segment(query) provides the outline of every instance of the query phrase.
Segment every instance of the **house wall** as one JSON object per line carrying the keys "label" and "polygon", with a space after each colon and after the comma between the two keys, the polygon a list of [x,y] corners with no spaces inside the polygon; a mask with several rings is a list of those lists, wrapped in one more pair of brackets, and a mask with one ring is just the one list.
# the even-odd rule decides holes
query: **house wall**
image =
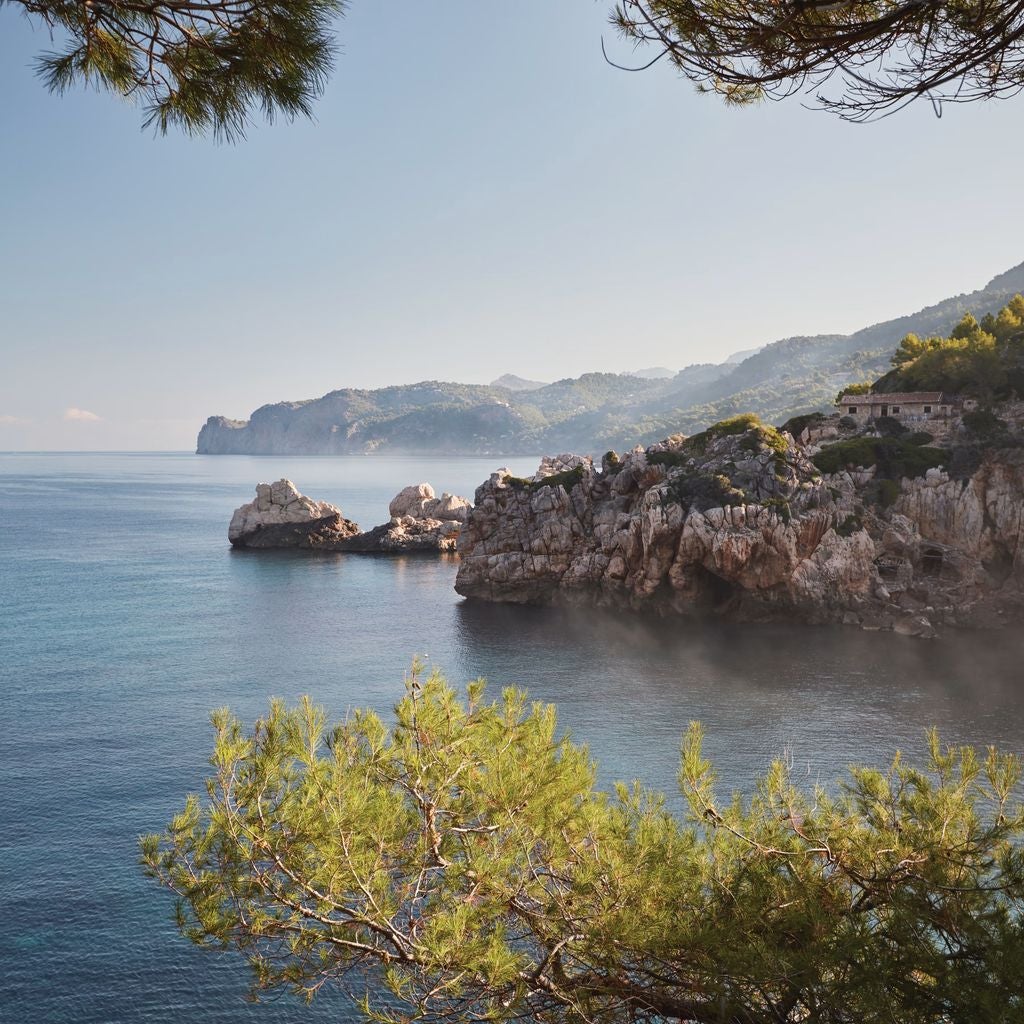
{"label": "house wall", "polygon": [[[950,404],[901,403],[889,406],[887,415],[906,423],[918,423],[938,419],[948,419],[952,413]],[[840,414],[852,416],[859,424],[881,417],[881,405],[862,405],[853,401],[849,402],[844,401],[839,407]]]}

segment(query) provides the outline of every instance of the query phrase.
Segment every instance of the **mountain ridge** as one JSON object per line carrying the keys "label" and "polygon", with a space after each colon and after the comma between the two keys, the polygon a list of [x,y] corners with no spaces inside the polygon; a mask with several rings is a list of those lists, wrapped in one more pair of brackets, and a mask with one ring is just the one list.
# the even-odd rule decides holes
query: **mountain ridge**
{"label": "mountain ridge", "polygon": [[735,413],[751,411],[778,423],[796,414],[829,408],[837,391],[847,384],[879,376],[888,369],[891,354],[906,333],[946,334],[966,311],[979,317],[997,310],[1024,287],[1024,262],[992,278],[983,288],[944,299],[913,313],[873,324],[848,335],[826,334],[788,337],[735,355],[746,355],[740,362],[693,364],[667,379],[594,372],[529,388],[502,386],[501,381],[541,384],[508,375],[486,386],[433,380],[376,389],[335,389],[318,398],[263,405],[247,421],[212,415],[198,433],[198,454],[400,454],[507,455],[569,450],[592,453],[650,443],[675,433],[690,433]]}

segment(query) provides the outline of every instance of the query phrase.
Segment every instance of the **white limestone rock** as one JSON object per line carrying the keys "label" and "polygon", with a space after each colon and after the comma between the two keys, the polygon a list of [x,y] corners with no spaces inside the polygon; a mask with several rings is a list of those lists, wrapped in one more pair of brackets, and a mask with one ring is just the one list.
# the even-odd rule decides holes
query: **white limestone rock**
{"label": "white limestone rock", "polygon": [[343,517],[339,508],[327,502],[316,501],[301,494],[291,481],[283,478],[273,483],[261,483],[257,485],[255,500],[236,509],[233,514],[228,529],[228,537],[233,545],[264,527],[291,524],[302,524],[333,516]]}
{"label": "white limestone rock", "polygon": [[472,504],[467,499],[445,492],[438,498],[430,483],[422,483],[404,488],[389,504],[389,513],[393,520],[409,517],[420,519],[431,519],[446,522],[463,523]]}

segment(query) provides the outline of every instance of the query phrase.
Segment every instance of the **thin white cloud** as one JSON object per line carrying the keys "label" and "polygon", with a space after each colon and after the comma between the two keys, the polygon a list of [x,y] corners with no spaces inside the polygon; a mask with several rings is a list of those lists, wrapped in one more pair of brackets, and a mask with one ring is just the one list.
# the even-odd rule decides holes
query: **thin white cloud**
{"label": "thin white cloud", "polygon": [[0,414],[0,425],[12,425],[26,422],[26,421],[16,416],[5,414]]}
{"label": "thin white cloud", "polygon": [[94,422],[100,421],[102,417],[90,411],[73,407],[69,407],[64,413],[63,418],[67,421]]}

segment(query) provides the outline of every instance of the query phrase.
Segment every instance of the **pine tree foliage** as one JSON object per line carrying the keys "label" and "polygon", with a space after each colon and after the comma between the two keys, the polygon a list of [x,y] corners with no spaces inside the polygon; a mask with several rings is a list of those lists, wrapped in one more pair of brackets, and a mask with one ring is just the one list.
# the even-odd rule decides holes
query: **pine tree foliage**
{"label": "pine tree foliage", "polygon": [[348,5],[345,0],[63,0],[0,0],[0,4],[22,8],[31,21],[44,24],[62,47],[39,57],[36,68],[48,88],[61,93],[78,82],[93,84],[139,101],[145,109],[145,124],[165,133],[172,125],[191,133],[211,132],[227,139],[243,136],[255,110],[267,118],[310,116],[313,100],[321,93],[332,64],[332,24]]}
{"label": "pine tree foliage", "polygon": [[342,988],[358,1001],[366,1018],[379,1021],[700,1022],[718,1024],[1010,1022],[1024,1016],[1023,813],[1012,797],[1022,769],[1014,756],[943,748],[933,734],[921,769],[897,757],[886,771],[856,768],[832,791],[800,789],[785,762],[772,765],[748,799],[721,800],[695,724],[683,740],[679,782],[689,810],[684,819],[670,812],[663,797],[636,784],[600,793],[588,751],[558,733],[555,711],[511,689],[489,703],[478,680],[461,700],[442,678],[415,670],[389,728],[374,713],[358,712],[334,728],[308,699],[293,709],[276,702],[250,733],[225,711],[214,714],[215,747],[205,800],[193,796],[163,834],[142,839],[146,872],[176,892],[181,932],[204,947],[239,949],[250,962],[255,993],[286,989],[310,999],[326,986]]}
{"label": "pine tree foliage", "polygon": [[820,104],[850,120],[864,120],[890,113],[923,96],[937,104],[1016,95],[1024,86],[1024,4],[1019,0],[869,0],[619,0],[613,20],[624,35],[639,45],[657,49],[652,63],[665,57],[701,90],[719,92],[728,102],[742,104],[766,97],[782,98],[807,89],[817,90]]}
{"label": "pine tree foliage", "polygon": [[1024,297],[1018,294],[995,315],[986,315],[980,323],[971,313],[966,313],[946,338],[937,336],[923,338],[913,333],[905,335],[892,358],[893,370],[875,383],[874,390],[881,392],[936,390],[972,395],[986,401],[1024,394]]}

